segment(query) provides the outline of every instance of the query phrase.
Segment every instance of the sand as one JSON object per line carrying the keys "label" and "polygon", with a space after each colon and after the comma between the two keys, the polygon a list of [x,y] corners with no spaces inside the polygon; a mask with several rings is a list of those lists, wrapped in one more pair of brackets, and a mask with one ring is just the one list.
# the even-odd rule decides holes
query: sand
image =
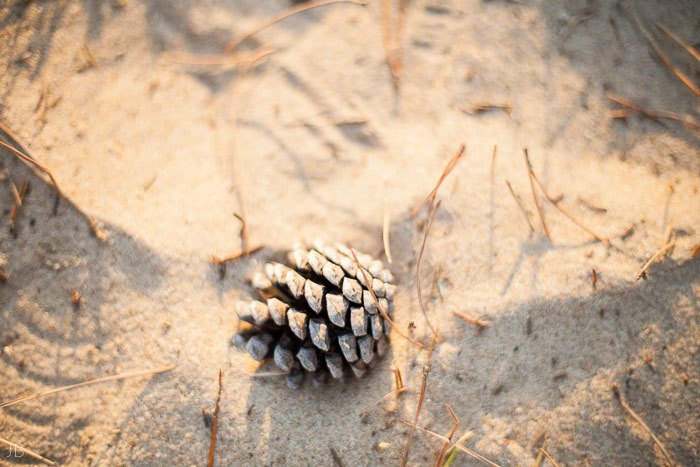
{"label": "sand", "polygon": [[[579,24],[583,1],[412,1],[406,12],[400,92],[394,92],[382,45],[380,5],[335,4],[294,16],[256,35],[240,49],[247,54],[262,46],[275,51],[248,71],[176,64],[164,59],[164,52],[220,54],[227,43],[291,5],[283,1],[13,1],[0,8],[0,116],[51,169],[70,202],[100,221],[109,239],[98,241],[77,209],[64,199],[54,215],[54,190],[4,149],[0,150],[0,259],[10,281],[0,285],[0,401],[102,376],[175,364],[171,373],[87,387],[0,409],[0,436],[66,466],[206,465],[210,435],[201,411],[213,412],[219,368],[224,372],[215,465],[333,465],[332,447],[345,465],[399,465],[409,430],[395,419],[413,419],[427,355],[393,332],[391,353],[364,379],[293,391],[279,378],[252,378],[253,373],[272,370],[230,344],[236,328],[234,302],[253,293],[245,277],[269,258],[296,242],[320,237],[382,256],[382,218],[389,212],[393,270],[399,285],[395,318],[402,330],[425,344],[432,337],[417,303],[416,263],[429,209],[410,215],[463,142],[467,152],[439,190],[440,208],[435,216],[422,265],[422,287],[429,316],[441,335],[431,361],[419,425],[445,435],[453,425],[444,404],[449,403],[460,420],[455,439],[471,431],[465,445],[501,465],[533,465],[546,433],[546,450],[559,465],[664,465],[666,459],[645,430],[616,401],[610,386],[617,381],[628,404],[642,417],[678,465],[698,465],[700,430],[700,261],[689,254],[700,241],[698,133],[675,122],[630,117],[626,123],[607,116],[617,105],[604,96],[610,91],[650,108],[697,115],[700,101],[654,56],[629,14],[629,4],[607,1]],[[693,45],[700,36],[700,3],[655,0],[637,6],[649,26],[659,20]],[[553,242],[546,239],[535,210],[521,148],[527,147],[536,173],[552,196],[588,228],[611,239],[611,247],[597,241],[540,197]],[[252,242],[267,248],[229,265],[223,278],[209,259],[241,251],[240,224],[231,213],[245,213]],[[408,465],[433,464],[443,443],[416,431]],[[698,63],[665,36],[655,33],[662,46],[697,85]],[[360,417],[362,410],[393,388],[392,362],[400,369],[409,391]],[[647,280],[634,280],[640,268],[662,245],[669,224],[677,243],[667,256],[650,267]],[[8,226],[13,200],[10,181],[31,183],[13,235]],[[532,233],[504,181],[522,198],[536,231]],[[482,331],[451,314],[456,310],[490,322]],[[42,465],[38,460],[2,458],[0,465]],[[469,113],[480,104],[508,105],[509,109]],[[482,465],[462,452],[452,465]],[[81,295],[79,308],[70,303],[74,289]],[[580,199],[606,210],[589,209]]]}

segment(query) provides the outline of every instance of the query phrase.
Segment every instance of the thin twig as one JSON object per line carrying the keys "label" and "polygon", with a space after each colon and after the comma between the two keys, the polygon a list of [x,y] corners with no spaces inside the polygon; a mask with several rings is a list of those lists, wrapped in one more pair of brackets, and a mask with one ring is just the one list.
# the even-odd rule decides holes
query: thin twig
{"label": "thin twig", "polygon": [[395,380],[396,388],[399,389],[403,388],[404,386],[401,373],[399,368],[396,365],[392,364],[390,368],[390,370],[394,373],[395,377]]}
{"label": "thin twig", "polygon": [[454,424],[448,436],[447,435],[448,441],[444,442],[443,446],[435,463],[435,467],[440,467],[446,454],[450,442],[455,432],[459,425],[459,420],[458,418],[448,403],[444,403],[447,409],[454,422]]}
{"label": "thin twig", "polygon": [[677,77],[681,81],[700,99],[700,89],[692,83],[692,82],[677,66],[672,63],[670,59],[663,51],[648,29],[647,29],[635,8],[633,9],[632,15],[643,35],[657,56]]}
{"label": "thin twig", "polygon": [[636,414],[632,408],[625,401],[616,381],[612,386],[612,389],[615,397],[626,411],[632,416],[632,418],[644,428],[662,452],[669,464],[673,467],[674,463],[662,443],[654,434],[640,416]]}
{"label": "thin twig", "polygon": [[[606,97],[611,100],[633,111],[642,116],[647,117],[661,124],[658,118],[662,118],[675,120],[688,127],[698,130],[700,129],[700,124],[692,117],[688,115],[672,112],[647,109],[630,100],[606,91]],[[624,109],[609,112],[608,115],[612,118],[628,118],[628,112]]]}
{"label": "thin twig", "polygon": [[699,251],[700,253],[700,244],[699,244],[691,251],[690,256],[691,260]]}
{"label": "thin twig", "polygon": [[18,189],[15,185],[14,182],[10,181],[12,187],[13,195],[15,199],[11,213],[10,218],[10,230],[14,233],[15,224],[19,211],[28,192],[29,185],[26,179],[22,178]]}
{"label": "thin twig", "polygon": [[539,180],[533,170],[526,152],[525,150],[525,154],[532,179],[534,179],[547,200],[571,221],[598,240],[608,245],[610,244],[610,240],[597,234],[596,234],[575,218],[567,211],[562,207],[548,194],[543,185]]}
{"label": "thin twig", "polygon": [[208,463],[208,467],[213,467],[215,449],[217,428],[219,411],[220,407],[220,401],[222,386],[222,371],[221,368],[219,372],[218,387],[218,391],[212,425],[211,433],[209,454]]}
{"label": "thin twig", "polygon": [[[415,428],[418,430],[428,434],[438,439],[449,442],[451,447],[458,449],[483,462],[494,467],[501,467],[500,465],[493,462],[489,460],[472,450],[460,444],[452,442],[447,438],[443,436],[431,431],[421,427],[416,426]],[[414,426],[413,424],[407,421],[401,419],[397,419],[402,423],[408,426]]]}
{"label": "thin twig", "polygon": [[213,256],[210,257],[210,261],[216,264],[221,265],[229,262],[234,261],[243,257],[246,257],[258,251],[263,248],[263,245],[257,245],[251,248],[228,256],[223,258],[220,258]]}
{"label": "thin twig", "polygon": [[552,239],[539,203],[537,195],[535,189],[533,181],[533,170],[529,158],[528,153],[526,148],[523,148],[526,165],[526,169],[528,173],[528,177],[534,202],[545,233],[551,244],[552,243]]}
{"label": "thin twig", "polygon": [[242,43],[268,27],[298,13],[314,8],[336,3],[350,3],[362,5],[366,5],[366,2],[354,0],[324,0],[322,1],[309,2],[290,9],[277,15],[257,26],[247,33],[234,40],[226,46],[226,51],[230,52],[234,50]]}
{"label": "thin twig", "polygon": [[542,444],[537,457],[535,463],[533,467],[540,467],[543,457],[543,453],[546,443],[546,432],[543,436]]}
{"label": "thin twig", "polygon": [[636,276],[636,281],[642,278],[646,278],[646,272],[653,262],[663,255],[671,248],[675,245],[677,239],[672,239],[674,240],[668,242],[655,254],[654,254],[642,268]]}
{"label": "thin twig", "polygon": [[390,212],[386,209],[384,213],[383,224],[383,243],[385,254],[389,263],[392,264],[392,259],[390,247],[390,231],[391,225]]}
{"label": "thin twig", "polygon": [[547,452],[544,448],[540,448],[541,453],[552,463],[554,467],[559,467],[558,465],[553,459]]}
{"label": "thin twig", "polygon": [[[422,349],[424,345],[408,336],[403,333],[390,318],[379,302],[372,288],[367,289],[370,293],[380,313],[385,320],[396,330],[398,334],[411,342],[415,345]],[[361,265],[351,245],[348,246],[358,268],[361,272],[366,283],[370,283],[367,275],[364,269]]]}
{"label": "thin twig", "polygon": [[38,454],[24,447],[7,440],[0,438],[0,443],[8,445],[11,449],[14,448],[15,452],[22,452],[22,455],[27,454],[32,457],[36,459],[40,460],[50,465],[56,465],[55,462],[45,458]]}
{"label": "thin twig", "polygon": [[392,84],[395,90],[399,90],[400,80],[400,74],[403,66],[402,57],[402,40],[405,21],[405,15],[408,3],[407,0],[399,0],[398,8],[395,27],[393,29],[391,22],[392,0],[381,0],[381,15],[382,41],[385,52],[386,61],[392,76]]}
{"label": "thin twig", "polygon": [[438,190],[440,186],[443,181],[450,173],[454,168],[459,160],[463,155],[465,151],[466,147],[463,143],[457,153],[448,162],[445,168],[439,178],[435,186],[431,192],[411,211],[411,216],[415,216],[425,203],[430,199],[431,208],[436,196]]}
{"label": "thin twig", "polygon": [[659,22],[656,22],[656,26],[663,32],[666,34],[680,45],[697,60],[700,61],[700,54],[697,50],[687,43],[682,39],[667,28],[666,26]]}
{"label": "thin twig", "polygon": [[429,366],[424,366],[423,369],[422,382],[420,394],[416,411],[414,418],[413,424],[411,424],[411,429],[407,443],[400,464],[401,467],[405,467],[407,463],[410,448],[417,424],[424,400],[427,380],[429,370]]}
{"label": "thin twig", "polygon": [[360,414],[360,418],[363,419],[369,412],[373,408],[379,405],[383,401],[395,395],[398,395],[404,392],[409,390],[409,387],[404,386],[400,388],[392,391],[391,391],[375,401],[364,409]]}
{"label": "thin twig", "polygon": [[333,447],[329,447],[330,452],[336,466],[337,467],[345,467],[345,465],[340,457]]}
{"label": "thin twig", "polygon": [[184,65],[209,66],[219,66],[226,70],[241,65],[245,66],[255,62],[275,52],[277,49],[269,48],[259,48],[250,53],[242,54],[235,53],[221,54],[204,54],[181,52],[166,52],[161,55],[162,60],[172,63]]}
{"label": "thin twig", "polygon": [[458,311],[453,310],[452,313],[456,316],[471,324],[473,324],[480,327],[486,327],[490,325],[489,321],[480,320],[471,316]]}
{"label": "thin twig", "polygon": [[[47,181],[45,176],[48,176],[50,182],[56,191],[56,201],[54,205],[54,215],[57,211],[59,198],[64,198],[70,202],[69,198],[60,189],[51,171],[44,165],[39,162],[29,147],[4,124],[0,121],[0,128],[9,138],[13,142],[23,150],[21,151],[0,140],[0,146],[4,147],[12,151],[18,158],[35,172],[42,180]],[[98,222],[75,204],[71,202],[73,206],[84,218],[88,223],[91,233],[97,238],[102,241],[107,240],[107,235],[105,231],[101,229]]]}
{"label": "thin twig", "polygon": [[429,221],[424,234],[419,254],[417,261],[416,270],[417,290],[420,307],[426,321],[434,336],[438,334],[428,318],[427,312],[423,303],[421,283],[420,269],[423,255],[427,240],[434,218],[435,214],[440,206],[441,200],[438,201],[433,210],[431,211]]}
{"label": "thin twig", "polygon": [[30,400],[56,393],[95,384],[143,376],[150,376],[169,371],[175,368],[175,366],[171,365],[169,366],[162,367],[152,370],[150,370],[114,375],[95,379],[75,384],[53,389],[30,395],[20,397],[0,404],[0,408],[4,408],[21,402],[25,402]]}
{"label": "thin twig", "polygon": [[515,200],[523,215],[529,227],[531,232],[534,232],[534,228],[530,220],[529,215],[523,204],[521,198],[514,191],[509,181],[505,179],[505,182],[511,194]]}

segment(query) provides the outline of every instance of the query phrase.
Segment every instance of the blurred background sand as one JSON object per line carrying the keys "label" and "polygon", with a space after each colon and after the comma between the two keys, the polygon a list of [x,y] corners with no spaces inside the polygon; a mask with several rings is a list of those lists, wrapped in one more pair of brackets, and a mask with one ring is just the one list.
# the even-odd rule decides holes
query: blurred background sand
{"label": "blurred background sand", "polygon": [[[0,11],[0,117],[51,169],[67,197],[102,224],[109,237],[105,243],[92,236],[83,216],[65,200],[53,215],[54,190],[1,148],[0,223],[7,226],[14,200],[10,181],[29,180],[30,188],[12,233],[0,227],[0,266],[10,277],[0,288],[0,400],[97,377],[173,364],[175,370],[158,376],[97,385],[0,409],[0,435],[63,465],[205,465],[211,431],[203,424],[201,409],[213,411],[219,368],[224,372],[215,465],[333,465],[331,446],[345,465],[399,465],[409,430],[393,418],[414,418],[426,355],[393,332],[391,353],[364,379],[316,389],[288,390],[282,378],[250,378],[260,365],[230,344],[236,323],[232,305],[251,293],[245,276],[275,251],[318,236],[382,256],[383,213],[390,213],[392,268],[399,284],[395,316],[401,329],[425,343],[431,339],[416,296],[416,261],[428,216],[427,207],[413,218],[409,213],[429,191],[462,142],[467,152],[439,190],[440,202],[422,264],[422,286],[430,318],[440,331],[418,425],[445,435],[453,425],[444,403],[449,403],[461,421],[454,439],[471,430],[465,445],[501,465],[532,465],[546,433],[546,450],[561,465],[664,465],[663,453],[613,397],[613,382],[680,465],[698,465],[700,430],[700,261],[689,254],[700,241],[698,130],[633,115],[625,121],[610,119],[609,111],[622,108],[604,95],[609,91],[649,108],[697,116],[700,102],[654,55],[629,13],[635,8],[628,2],[415,0],[408,3],[402,39],[400,89],[394,90],[382,42],[381,3],[330,5],[295,15],[255,35],[237,49],[242,55],[274,50],[250,68],[173,64],[173,53],[221,55],[229,42],[291,6],[283,0],[156,0],[56,1],[7,2]],[[700,42],[700,3],[694,1],[641,1],[636,10],[651,27],[659,20],[696,48]],[[611,239],[612,247],[596,241],[541,198],[553,243],[544,237],[533,203],[521,148],[525,147],[546,190],[589,228]],[[228,265],[224,278],[209,259],[241,251],[240,224],[231,212],[245,213],[252,243],[269,247]],[[409,465],[434,464],[442,442],[417,431],[410,450]],[[655,28],[656,39],[697,86],[700,64]],[[392,361],[411,390],[360,417],[361,410],[393,389]],[[662,245],[669,225],[676,243],[668,256],[650,267],[648,281],[634,281],[638,270]],[[504,180],[522,197],[535,229],[532,234]],[[481,331],[451,314],[454,310],[491,322]],[[480,465],[460,452],[452,465]],[[82,294],[79,309],[70,302],[73,289]],[[486,103],[509,108],[473,112]]]}

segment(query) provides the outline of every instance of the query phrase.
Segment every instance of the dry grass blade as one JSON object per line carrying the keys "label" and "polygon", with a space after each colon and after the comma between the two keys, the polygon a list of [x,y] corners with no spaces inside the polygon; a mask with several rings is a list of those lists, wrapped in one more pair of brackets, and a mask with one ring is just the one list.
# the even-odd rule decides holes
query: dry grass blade
{"label": "dry grass blade", "polygon": [[681,81],[700,99],[700,89],[692,83],[692,82],[677,66],[672,63],[670,59],[663,51],[648,29],[647,29],[635,8],[632,13],[634,20],[654,52],[657,56],[677,77]]}
{"label": "dry grass blade", "polygon": [[[450,443],[450,446],[454,448],[464,452],[490,466],[495,467],[501,467],[500,465],[493,462],[484,457],[472,450],[460,444],[452,442],[447,438],[443,436],[431,431],[421,427],[416,426],[415,428],[420,431],[428,434],[436,438]],[[410,422],[400,419],[398,420],[408,426],[414,426]]]}
{"label": "dry grass blade", "polygon": [[694,48],[667,28],[666,26],[659,22],[656,22],[656,26],[663,32],[675,41],[680,45],[697,60],[700,61],[700,53]]}
{"label": "dry grass blade", "polygon": [[418,212],[429,199],[432,207],[434,201],[438,190],[440,186],[443,181],[450,173],[454,168],[459,160],[465,153],[466,146],[462,144],[456,155],[451,158],[448,162],[446,166],[433,189],[411,212],[411,216],[415,216]]}
{"label": "dry grass blade", "polygon": [[557,203],[555,199],[551,197],[545,189],[542,183],[541,183],[532,169],[526,150],[525,155],[531,177],[537,184],[547,200],[571,221],[598,240],[608,245],[610,244],[610,240],[597,234],[592,231],[574,217],[567,211]]}
{"label": "dry grass blade", "polygon": [[417,407],[416,412],[413,423],[410,425],[411,429],[407,443],[400,464],[401,467],[405,467],[407,463],[410,448],[417,424],[424,400],[427,380],[429,370],[429,366],[424,366],[423,369],[422,382],[420,394]]}
{"label": "dry grass blade", "polygon": [[511,194],[515,200],[519,208],[529,227],[531,233],[534,232],[534,228],[530,220],[529,215],[523,204],[522,200],[514,191],[509,181],[505,179],[505,182]]}
{"label": "dry grass blade", "polygon": [[212,425],[211,433],[209,454],[208,461],[208,467],[213,467],[215,449],[219,410],[220,410],[220,402],[222,386],[222,372],[221,368],[219,372],[218,385],[218,391]]}
{"label": "dry grass blade", "polygon": [[554,467],[559,467],[558,465],[553,459],[547,452],[544,448],[540,448],[540,452],[552,463]]}
{"label": "dry grass blade", "polygon": [[29,456],[44,462],[50,465],[56,465],[55,462],[45,458],[38,454],[26,448],[11,442],[0,437],[0,442],[10,447],[10,449],[14,449],[16,453],[21,452],[23,454],[16,457],[21,457],[25,454],[29,455]]}
{"label": "dry grass blade", "polygon": [[[373,290],[370,287],[368,290],[372,297],[374,302],[383,318],[396,330],[398,334],[423,350],[424,345],[408,336],[401,331],[399,329],[393,321],[379,303],[377,298]],[[361,265],[356,255],[352,246],[348,245],[351,252],[354,260],[358,268],[361,272],[366,283],[369,283],[368,277],[364,269]]]}
{"label": "dry grass blade", "polygon": [[449,412],[454,422],[453,427],[447,437],[448,441],[444,442],[443,446],[435,463],[435,467],[439,467],[442,464],[451,440],[455,432],[459,425],[459,420],[449,404],[445,403],[445,406]]}
{"label": "dry grass blade", "polygon": [[452,313],[456,316],[471,324],[481,327],[486,327],[490,325],[489,321],[480,320],[469,315],[456,311],[453,310]]}
{"label": "dry grass blade", "polygon": [[528,177],[534,202],[540,219],[543,227],[544,233],[552,244],[552,239],[543,214],[538,199],[533,181],[533,170],[529,158],[528,153],[526,148],[523,148],[526,165],[526,169],[528,173]]}
{"label": "dry grass blade", "polygon": [[309,2],[290,9],[275,16],[252,29],[252,30],[236,39],[227,45],[226,51],[230,52],[234,50],[242,43],[268,27],[298,13],[314,8],[336,3],[351,3],[365,6],[368,3],[355,0],[324,0],[322,1]]}
{"label": "dry grass blade", "polygon": [[27,401],[64,391],[75,389],[86,386],[106,382],[119,380],[144,376],[150,376],[169,371],[175,368],[175,366],[171,365],[151,370],[141,371],[121,374],[104,377],[66,386],[45,391],[26,396],[23,396],[0,404],[0,408],[4,408],[18,403]]}
{"label": "dry grass blade", "polygon": [[392,264],[392,259],[390,247],[390,228],[391,224],[390,213],[387,209],[384,213],[383,224],[383,235],[382,235],[385,254],[389,263]]}
{"label": "dry grass blade", "polygon": [[612,384],[612,388],[615,398],[619,401],[622,406],[632,417],[635,421],[641,425],[644,430],[648,433],[659,448],[662,452],[667,461],[671,466],[675,465],[670,456],[661,442],[654,434],[651,430],[641,418],[640,416],[636,414],[632,408],[627,404],[622,395],[620,391],[617,383]]}
{"label": "dry grass blade", "polygon": [[417,291],[418,295],[419,305],[426,321],[434,336],[437,336],[437,331],[430,322],[423,302],[420,271],[421,264],[424,251],[435,214],[440,206],[441,200],[438,201],[433,210],[431,211],[429,221],[424,234],[417,262],[416,269]]}

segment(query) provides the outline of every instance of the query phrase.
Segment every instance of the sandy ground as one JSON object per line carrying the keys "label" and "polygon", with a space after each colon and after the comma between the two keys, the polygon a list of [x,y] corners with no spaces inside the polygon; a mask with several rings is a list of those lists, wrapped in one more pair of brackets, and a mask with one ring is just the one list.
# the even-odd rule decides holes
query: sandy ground
{"label": "sandy ground", "polygon": [[[630,406],[645,420],[678,465],[700,465],[700,262],[689,254],[700,241],[700,164],[698,134],[671,121],[630,118],[626,123],[610,119],[606,112],[618,107],[604,96],[611,91],[648,107],[697,115],[700,101],[654,57],[623,2],[604,1],[591,17],[575,25],[585,1],[506,1],[415,0],[407,9],[400,93],[394,93],[381,42],[380,5],[334,5],[297,15],[262,32],[240,48],[245,53],[266,46],[276,51],[247,73],[167,62],[163,52],[220,53],[229,41],[290,6],[282,0],[8,1],[0,10],[0,116],[47,165],[74,204],[101,221],[110,238],[104,243],[93,237],[83,217],[65,200],[53,214],[53,190],[3,149],[0,158],[0,259],[10,281],[0,285],[0,400],[110,374],[175,364],[171,373],[79,389],[0,409],[0,435],[66,466],[205,465],[210,442],[200,409],[213,410],[219,368],[224,372],[216,465],[332,465],[331,446],[346,465],[398,465],[409,431],[392,419],[414,417],[426,354],[393,333],[391,354],[364,380],[290,391],[282,379],[249,377],[262,368],[232,344],[235,301],[252,293],[245,280],[249,271],[295,241],[320,237],[382,255],[382,216],[391,212],[392,268],[399,284],[396,317],[401,328],[424,343],[431,336],[418,307],[415,268],[428,210],[409,216],[462,142],[468,151],[439,191],[440,204],[421,268],[428,312],[442,335],[432,359],[420,425],[444,435],[453,424],[443,404],[449,403],[461,421],[456,436],[472,432],[465,445],[501,465],[533,465],[544,434],[548,453],[561,465],[665,465],[663,454],[613,397],[610,384],[617,382]],[[700,43],[700,2],[652,1],[638,5],[648,25],[660,20],[693,45]],[[536,172],[559,203],[593,230],[611,239],[612,247],[597,242],[541,199],[554,243],[545,238],[535,212],[521,150],[527,146]],[[223,280],[208,258],[240,251],[239,223],[230,213],[245,211],[252,241],[270,247],[229,266]],[[409,465],[432,465],[442,443],[418,431],[410,450]],[[360,411],[393,388],[392,361],[400,368],[411,391],[360,418]],[[12,235],[7,227],[13,202],[10,182],[25,177],[32,185]],[[647,281],[634,281],[639,268],[661,247],[669,224],[677,241],[667,258],[651,267]],[[676,63],[698,84],[698,64],[669,39],[654,32]],[[508,180],[523,199],[536,230],[533,235],[503,181]],[[451,314],[457,310],[491,322],[482,332]],[[484,103],[507,104],[513,111],[467,112]],[[32,465],[33,460],[2,457],[1,465]],[[461,452],[452,465],[480,465]],[[73,289],[83,295],[78,310],[70,303]],[[605,212],[588,209],[578,199],[606,208]]]}

